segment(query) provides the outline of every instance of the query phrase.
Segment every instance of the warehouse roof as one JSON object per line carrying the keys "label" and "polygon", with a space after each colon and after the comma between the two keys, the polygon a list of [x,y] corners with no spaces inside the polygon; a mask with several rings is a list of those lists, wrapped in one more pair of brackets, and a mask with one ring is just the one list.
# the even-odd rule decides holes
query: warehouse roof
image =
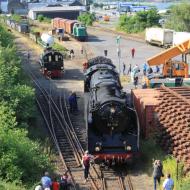
{"label": "warehouse roof", "polygon": [[30,11],[37,12],[53,12],[57,11],[55,12],[62,11],[84,11],[86,10],[85,6],[57,6],[59,7],[55,6],[53,7],[36,7],[31,9]]}

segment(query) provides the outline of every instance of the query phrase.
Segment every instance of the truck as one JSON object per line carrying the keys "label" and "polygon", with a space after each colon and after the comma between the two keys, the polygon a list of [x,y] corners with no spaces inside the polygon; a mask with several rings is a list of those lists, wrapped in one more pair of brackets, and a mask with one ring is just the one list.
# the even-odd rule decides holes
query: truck
{"label": "truck", "polygon": [[174,30],[159,28],[146,28],[145,37],[145,39],[147,43],[156,45],[167,48],[171,47],[173,44],[173,36]]}
{"label": "truck", "polygon": [[[147,74],[144,78],[145,83],[146,87],[151,88],[153,88],[160,87],[162,84],[169,87],[184,86],[190,86],[189,69],[187,61],[187,54],[189,54],[190,48],[190,40],[188,40],[180,44],[174,46],[152,57],[147,60],[149,67],[156,66],[162,66],[162,72],[160,73],[154,73],[152,72]],[[181,56],[181,60],[179,60],[179,59],[180,54]],[[173,60],[173,58],[178,58],[178,59]]]}
{"label": "truck", "polygon": [[110,16],[106,15],[104,15],[103,18],[103,20],[107,22],[110,21]]}
{"label": "truck", "polygon": [[187,40],[190,40],[190,33],[188,32],[174,32],[173,35],[173,46],[180,44]]}

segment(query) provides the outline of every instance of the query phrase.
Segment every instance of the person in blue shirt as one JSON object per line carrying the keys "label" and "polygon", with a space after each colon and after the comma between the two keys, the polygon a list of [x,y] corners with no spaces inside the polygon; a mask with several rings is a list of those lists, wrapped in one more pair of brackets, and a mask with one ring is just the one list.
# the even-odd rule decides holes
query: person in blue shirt
{"label": "person in blue shirt", "polygon": [[41,183],[44,190],[50,190],[51,186],[52,186],[52,182],[50,176],[49,178],[49,173],[47,172],[45,172],[45,174],[41,179]]}
{"label": "person in blue shirt", "polygon": [[156,68],[155,72],[158,73],[160,72],[160,69],[157,65]]}
{"label": "person in blue shirt", "polygon": [[148,67],[146,63],[144,63],[143,66],[143,71],[144,77],[146,74],[146,72]]}

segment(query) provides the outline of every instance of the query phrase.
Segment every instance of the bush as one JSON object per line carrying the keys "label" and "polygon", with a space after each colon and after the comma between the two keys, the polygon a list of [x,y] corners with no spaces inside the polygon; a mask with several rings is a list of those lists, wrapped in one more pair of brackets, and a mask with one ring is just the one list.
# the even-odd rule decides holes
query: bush
{"label": "bush", "polygon": [[159,26],[159,23],[160,15],[158,14],[156,9],[150,9],[152,10],[145,11],[141,11],[136,13],[136,15],[132,16],[125,15],[121,15],[119,19],[119,23],[118,27],[119,29],[124,31],[128,33],[135,33],[143,31],[146,27],[157,26],[155,25]]}
{"label": "bush", "polygon": [[42,15],[38,15],[37,18],[38,21],[40,22],[51,23],[51,19],[48,18]]}
{"label": "bush", "polygon": [[9,33],[6,31],[4,27],[0,26],[0,35],[1,33],[0,38],[1,46],[4,47],[9,47],[7,46],[12,47],[13,45],[13,36]]}
{"label": "bush", "polygon": [[44,16],[43,15],[39,15],[38,14],[37,19],[39,22],[43,22],[44,20]]}
{"label": "bush", "polygon": [[20,15],[14,14],[12,16],[11,14],[11,19],[17,22],[20,22],[22,19]]}
{"label": "bush", "polygon": [[160,159],[163,163],[163,172],[165,175],[164,179],[163,177],[162,179],[162,183],[165,178],[168,172],[169,173],[170,173],[172,178],[174,181],[174,186],[175,186],[174,190],[185,190],[190,189],[190,183],[189,178],[184,176],[183,173],[183,163],[178,163],[178,167],[177,164],[176,159],[172,156],[164,153],[159,145],[157,145],[154,139],[150,139],[146,140],[141,140],[141,145],[142,159],[145,169],[148,174],[152,175],[153,167],[152,168],[153,159],[156,160]]}

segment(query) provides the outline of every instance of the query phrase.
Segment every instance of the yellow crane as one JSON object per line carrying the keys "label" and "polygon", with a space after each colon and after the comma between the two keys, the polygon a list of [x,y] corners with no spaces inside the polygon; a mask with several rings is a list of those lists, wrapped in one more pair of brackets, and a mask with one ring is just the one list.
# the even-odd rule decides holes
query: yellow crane
{"label": "yellow crane", "polygon": [[[162,72],[161,74],[157,74],[153,73],[149,74],[145,77],[146,86],[149,87],[157,87],[163,84],[167,86],[183,86],[181,85],[186,84],[190,85],[189,72],[187,60],[187,54],[189,53],[190,49],[190,40],[188,40],[176,46],[175,46],[168,49],[148,59],[147,62],[150,67],[153,66],[158,66],[162,65]],[[175,57],[180,56],[178,55],[182,55],[182,59],[181,61],[175,60],[171,60]]]}

